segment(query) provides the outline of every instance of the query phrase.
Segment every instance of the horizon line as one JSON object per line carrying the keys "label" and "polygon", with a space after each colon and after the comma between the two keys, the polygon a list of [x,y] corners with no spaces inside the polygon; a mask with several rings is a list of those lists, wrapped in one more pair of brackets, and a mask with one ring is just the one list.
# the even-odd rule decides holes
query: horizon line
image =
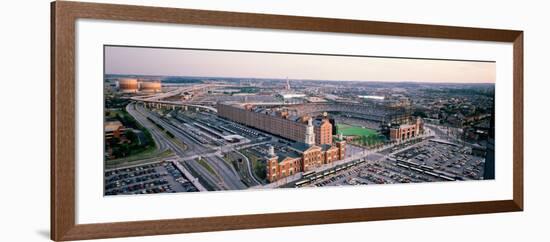
{"label": "horizon line", "polygon": [[[104,56],[104,73],[109,71],[111,75],[177,76],[240,78],[273,79],[283,79],[287,76],[299,77],[294,80],[351,81],[370,81],[393,83],[399,82],[422,83],[496,83],[494,74],[487,74],[488,68],[493,68],[497,61],[491,60],[458,59],[400,56],[385,56],[375,55],[293,52],[256,50],[242,50],[149,46],[117,45],[103,44]],[[134,64],[119,64],[128,63],[127,59],[122,62],[124,56],[133,60],[145,58],[156,59],[156,65],[144,65],[142,61],[138,61]],[[358,72],[362,67],[345,66],[346,59],[337,58],[348,58],[355,65],[360,65],[365,63],[374,65],[364,73]],[[306,63],[315,62],[317,57],[321,58],[321,65],[296,63],[292,65],[286,64],[295,61],[293,55]],[[235,63],[235,58],[243,58],[244,63],[250,65],[253,69]],[[392,74],[391,66],[408,70],[397,74]],[[334,64],[336,69],[334,73],[322,65]],[[429,61],[427,62],[419,62],[420,70],[414,67],[415,63],[410,61]],[[190,67],[178,67],[177,61],[181,61]],[[430,65],[442,67],[436,71],[429,69]],[[110,63],[106,59],[108,50],[114,52],[109,57]],[[278,67],[269,67],[268,63],[275,64],[283,64]],[[307,68],[302,70],[298,69],[296,65]],[[168,64],[158,64],[168,60]],[[324,67],[316,71],[311,71],[319,67]],[[227,59],[230,55],[234,59]],[[466,73],[460,71],[466,69]],[[205,53],[203,58],[201,53]],[[362,58],[366,58],[363,62]],[[483,69],[479,69],[481,65]]]}
{"label": "horizon line", "polygon": [[236,77],[228,76],[207,76],[185,75],[168,75],[160,74],[162,75],[148,74],[130,74],[110,73],[106,73],[103,75],[110,75],[133,76],[140,76],[163,77],[181,77],[204,78],[222,78],[243,79],[250,78],[248,79],[271,80],[279,80],[286,81],[286,79],[298,81],[319,81],[342,82],[363,82],[386,83],[411,83],[434,84],[491,84],[495,85],[495,82],[449,82],[441,81],[443,82],[435,81],[407,80],[392,80],[386,81],[364,80],[354,80],[344,79],[340,80],[318,79],[306,79],[302,78],[298,79],[277,77],[252,77],[240,76]]}

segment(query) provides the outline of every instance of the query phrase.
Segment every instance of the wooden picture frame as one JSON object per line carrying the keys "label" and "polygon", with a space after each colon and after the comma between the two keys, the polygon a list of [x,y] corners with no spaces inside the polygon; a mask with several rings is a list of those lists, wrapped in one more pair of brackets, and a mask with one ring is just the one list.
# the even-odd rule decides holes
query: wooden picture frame
{"label": "wooden picture frame", "polygon": [[[382,22],[305,17],[167,8],[58,1],[51,4],[51,239],[56,241],[167,234],[290,226],[411,218],[518,211],[523,211],[523,32],[519,31]],[[75,108],[75,21],[82,18],[93,19],[133,21],[273,29],[399,36],[506,42],[513,43],[513,116],[513,199],[508,200],[403,206],[281,213],[142,221],[135,221],[93,224],[76,224],[75,219]]]}

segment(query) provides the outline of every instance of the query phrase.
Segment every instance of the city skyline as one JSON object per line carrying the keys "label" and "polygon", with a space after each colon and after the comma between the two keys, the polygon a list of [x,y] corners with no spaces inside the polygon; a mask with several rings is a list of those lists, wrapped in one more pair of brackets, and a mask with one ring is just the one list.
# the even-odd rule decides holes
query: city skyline
{"label": "city skyline", "polygon": [[113,46],[105,46],[105,73],[113,75],[185,76],[210,77],[287,79],[342,81],[402,82],[437,83],[495,83],[496,75],[496,62],[490,62],[449,60],[437,60],[383,57],[341,56],[310,54],[297,54],[209,50],[176,49],[139,47]]}

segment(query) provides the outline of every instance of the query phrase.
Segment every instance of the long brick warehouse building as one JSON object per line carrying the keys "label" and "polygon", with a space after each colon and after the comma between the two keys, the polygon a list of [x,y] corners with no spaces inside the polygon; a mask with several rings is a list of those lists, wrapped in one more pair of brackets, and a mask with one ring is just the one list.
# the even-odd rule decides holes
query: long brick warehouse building
{"label": "long brick warehouse building", "polygon": [[332,134],[332,125],[327,118],[314,119],[306,115],[302,116],[292,116],[282,109],[274,109],[258,107],[247,104],[217,104],[218,116],[285,138],[296,141],[286,152],[275,151],[273,150],[265,157],[267,169],[267,179],[272,182],[285,177],[290,176],[298,172],[305,172],[311,170],[324,164],[328,164],[336,160],[344,159],[345,153],[345,142],[339,142],[333,145]]}
{"label": "long brick warehouse building", "polygon": [[217,108],[219,116],[233,121],[242,124],[262,130],[272,134],[296,141],[311,144],[306,138],[307,134],[308,122],[310,120],[313,127],[315,144],[319,145],[328,144],[332,144],[332,125],[327,119],[317,120],[311,120],[311,118],[306,116],[296,117],[290,116],[287,112],[283,111],[262,108],[251,105],[242,105],[218,104]]}

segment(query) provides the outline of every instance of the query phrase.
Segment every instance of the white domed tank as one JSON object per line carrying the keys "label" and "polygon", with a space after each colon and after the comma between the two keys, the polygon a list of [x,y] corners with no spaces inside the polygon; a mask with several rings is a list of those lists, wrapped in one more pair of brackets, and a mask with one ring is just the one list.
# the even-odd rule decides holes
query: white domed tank
{"label": "white domed tank", "polygon": [[118,82],[119,90],[124,93],[136,93],[138,90],[138,83],[137,79],[129,78],[121,78],[123,79],[119,79]]}

